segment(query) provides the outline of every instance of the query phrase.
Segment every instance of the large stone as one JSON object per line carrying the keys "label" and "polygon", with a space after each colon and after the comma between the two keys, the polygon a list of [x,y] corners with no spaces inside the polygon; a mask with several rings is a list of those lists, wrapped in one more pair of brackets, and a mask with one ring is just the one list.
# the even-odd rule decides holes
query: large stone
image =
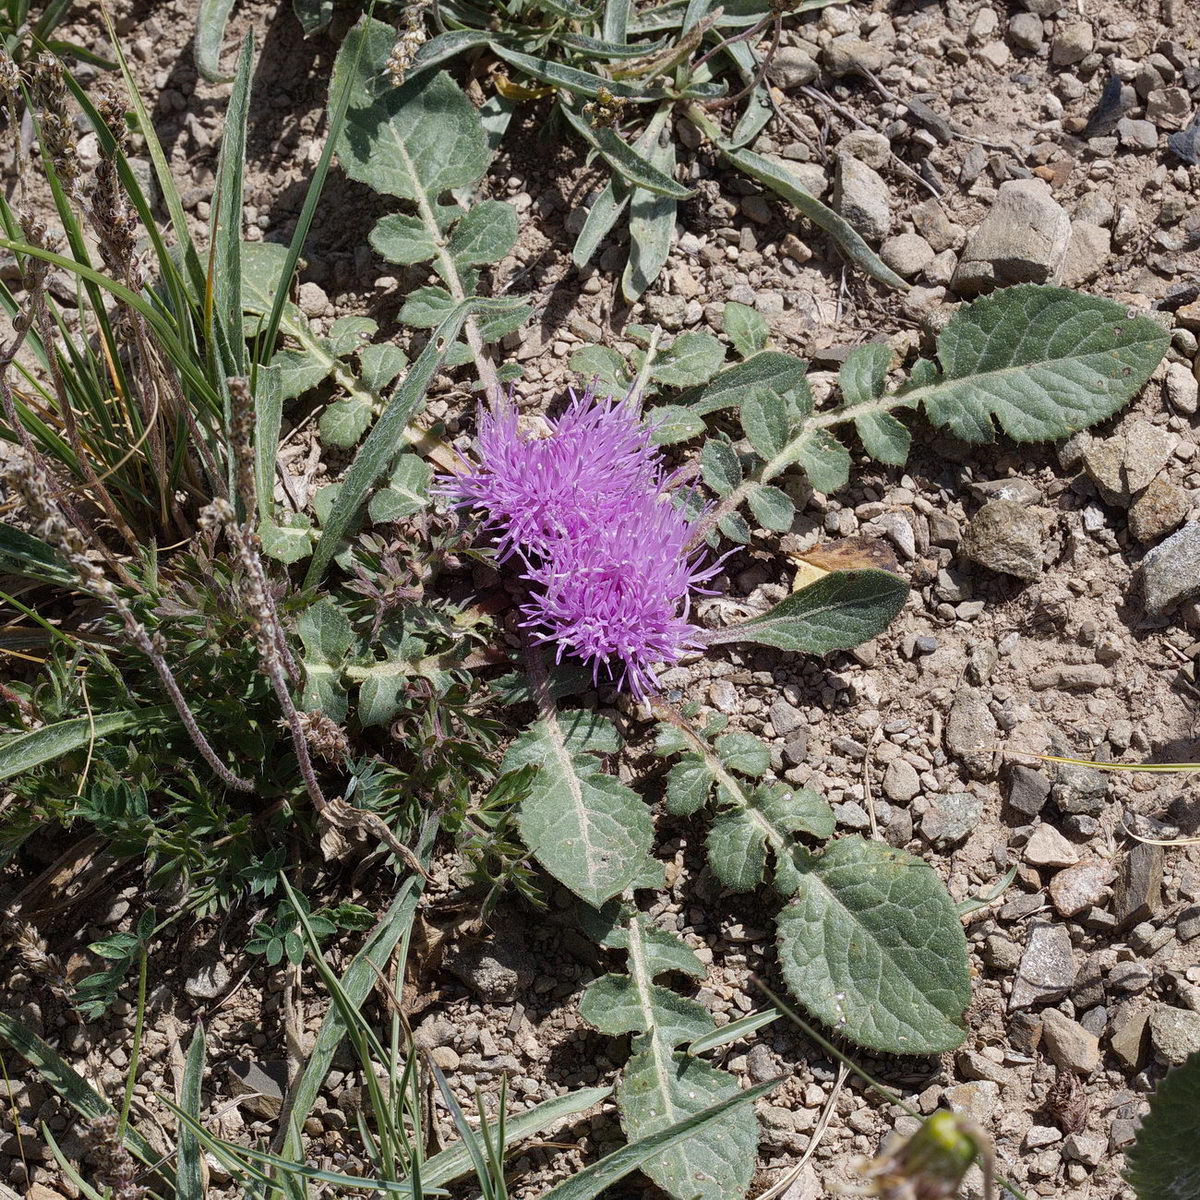
{"label": "large stone", "polygon": [[881,245],[880,257],[891,269],[904,278],[912,278],[921,273],[932,261],[934,257],[933,249],[927,241],[919,235],[910,233],[903,233],[890,238]]}
{"label": "large stone", "polygon": [[1068,918],[1100,904],[1112,874],[1110,865],[1098,859],[1089,858],[1058,872],[1050,882],[1049,889],[1052,902],[1059,915]]}
{"label": "large stone", "polygon": [[1164,1004],[1157,1004],[1152,1011],[1149,1022],[1152,1042],[1156,1051],[1167,1062],[1174,1065],[1182,1064],[1192,1053],[1200,1052],[1200,1013],[1172,1007]]}
{"label": "large stone", "polygon": [[1130,507],[1129,528],[1134,537],[1143,544],[1153,544],[1177,527],[1186,517],[1190,507],[1189,497],[1177,486],[1160,477],[1154,480]]}
{"label": "large stone", "polygon": [[1028,282],[1056,284],[1060,282],[1071,236],[1071,222],[1065,210],[1055,201],[1048,185],[1041,179],[1008,180],[1002,184],[990,211],[968,240],[952,282],[955,291],[968,297],[998,286]]}
{"label": "large stone", "polygon": [[1136,417],[1122,423],[1120,429],[1110,437],[1088,439],[1082,446],[1083,466],[1107,502],[1125,506],[1155,479],[1170,459],[1178,443],[1177,435],[1140,417]]}
{"label": "large stone", "polygon": [[1105,269],[1111,249],[1111,235],[1108,228],[1077,220],[1072,222],[1070,241],[1063,267],[1061,282],[1066,287],[1077,287],[1094,279]]}
{"label": "large stone", "polygon": [[1141,578],[1145,607],[1148,615],[1161,615],[1173,608],[1177,603],[1200,593],[1200,522],[1192,521],[1149,551],[1141,563]]}
{"label": "large stone", "polygon": [[834,75],[840,75],[858,73],[864,68],[874,73],[881,71],[886,63],[885,51],[883,47],[846,34],[835,38],[824,49],[823,56],[827,69]]}
{"label": "large stone", "polygon": [[921,817],[920,829],[923,836],[937,848],[946,849],[962,841],[978,826],[984,805],[983,799],[970,793],[946,793],[930,797],[929,806]]}
{"label": "large stone", "polygon": [[1064,925],[1036,922],[1031,925],[1028,939],[1009,999],[1009,1009],[1016,1010],[1056,1001],[1066,996],[1075,982],[1077,967],[1069,933]]}
{"label": "large stone", "polygon": [[962,762],[973,776],[984,778],[989,777],[998,734],[998,726],[983,692],[975,688],[965,687],[959,689],[947,718],[944,734],[946,751],[952,757]]}
{"label": "large stone", "polygon": [[819,73],[818,64],[807,51],[799,47],[783,46],[778,49],[772,59],[767,71],[770,81],[786,91],[816,82]]}
{"label": "large stone", "polygon": [[882,241],[890,231],[892,219],[890,192],[886,183],[877,171],[852,156],[839,154],[836,162],[833,195],[833,207],[865,238],[872,241]]}
{"label": "large stone", "polygon": [[1163,876],[1163,850],[1160,846],[1139,842],[1133,845],[1122,862],[1119,876],[1114,891],[1114,915],[1121,929],[1132,927],[1153,915],[1161,905],[1161,892]]}
{"label": "large stone", "polygon": [[1053,39],[1051,49],[1051,59],[1055,66],[1068,66],[1079,62],[1091,52],[1094,46],[1094,31],[1089,21],[1076,21],[1067,23],[1061,26]]}
{"label": "large stone", "polygon": [[1056,1064],[1064,1070],[1070,1070],[1082,1075],[1089,1075],[1100,1064],[1099,1040],[1082,1026],[1056,1010],[1050,1009],[1042,1014],[1043,1042]]}
{"label": "large stone", "polygon": [[1034,768],[1022,765],[1013,765],[1009,771],[1008,803],[1018,811],[1030,816],[1038,815],[1050,793],[1051,782],[1042,772]]}
{"label": "large stone", "polygon": [[1026,844],[1024,855],[1026,861],[1035,866],[1056,868],[1071,866],[1079,861],[1079,854],[1075,847],[1057,830],[1053,826],[1043,823],[1036,828]]}
{"label": "large stone", "polygon": [[973,561],[991,570],[1012,575],[1025,580],[1035,580],[1041,575],[1045,539],[1043,523],[1039,511],[1009,500],[993,500],[984,505],[970,521],[962,542],[962,551]]}
{"label": "large stone", "polygon": [[1183,363],[1173,362],[1168,364],[1164,383],[1164,391],[1167,399],[1175,410],[1185,415],[1194,415],[1200,407],[1200,381],[1193,370]]}
{"label": "large stone", "polygon": [[1114,1054],[1130,1071],[1138,1068],[1143,1054],[1150,1013],[1149,1009],[1135,1002],[1125,1002],[1114,1014],[1109,1024],[1109,1043]]}

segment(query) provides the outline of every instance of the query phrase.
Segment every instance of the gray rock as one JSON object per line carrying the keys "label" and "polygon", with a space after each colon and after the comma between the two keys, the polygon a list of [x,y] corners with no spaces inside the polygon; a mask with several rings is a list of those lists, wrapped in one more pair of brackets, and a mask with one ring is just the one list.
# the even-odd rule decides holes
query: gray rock
{"label": "gray rock", "polygon": [[1072,222],[1070,241],[1063,266],[1061,282],[1066,287],[1077,287],[1094,279],[1105,269],[1111,250],[1111,233],[1102,226],[1077,220]]}
{"label": "gray rock", "polygon": [[1164,387],[1166,398],[1177,411],[1185,415],[1194,415],[1200,407],[1200,383],[1193,370],[1183,363],[1172,362],[1167,365]]}
{"label": "gray rock", "polygon": [[1004,500],[1027,506],[1040,503],[1043,498],[1041,491],[1029,481],[1020,477],[982,481],[968,484],[968,491],[983,504],[992,500]]}
{"label": "gray rock", "polygon": [[1163,847],[1138,841],[1133,845],[1122,861],[1117,883],[1115,887],[1113,912],[1120,928],[1129,928],[1151,917],[1160,908],[1163,871]]}
{"label": "gray rock", "polygon": [[1043,43],[1044,30],[1041,19],[1032,13],[1025,12],[1013,15],[1008,25],[1008,39],[1016,50],[1026,53],[1036,53]]}
{"label": "gray rock", "polygon": [[813,83],[818,78],[819,72],[818,64],[807,51],[799,47],[789,46],[781,46],[776,52],[768,69],[768,76],[772,83],[784,90],[789,90]]}
{"label": "gray rock", "polygon": [[1150,1013],[1149,1008],[1129,1001],[1117,1009],[1109,1023],[1109,1045],[1116,1056],[1129,1070],[1136,1070],[1144,1052]]}
{"label": "gray rock", "polygon": [[885,793],[889,798],[898,802],[906,802],[916,796],[920,789],[919,777],[914,767],[904,759],[897,759],[889,763],[884,775],[883,786]]}
{"label": "gray rock", "polygon": [[943,1098],[954,1111],[963,1113],[985,1128],[997,1109],[1000,1097],[1000,1085],[990,1080],[980,1080],[956,1085],[946,1089]]}
{"label": "gray rock", "polygon": [[822,55],[827,69],[834,75],[857,73],[863,68],[875,73],[881,71],[886,64],[885,51],[883,47],[846,34],[835,38],[824,48]]}
{"label": "gray rock", "polygon": [[951,221],[939,203],[932,198],[911,209],[910,215],[917,231],[929,244],[934,251],[939,254],[947,250],[956,250],[962,246],[965,240],[965,229]]}
{"label": "gray rock", "polygon": [[923,237],[910,233],[903,233],[885,240],[880,249],[880,258],[898,274],[905,278],[913,278],[925,270],[935,257],[933,249]]}
{"label": "gray rock", "polygon": [[1152,90],[1146,97],[1146,118],[1160,128],[1174,130],[1182,128],[1191,112],[1192,107],[1190,95],[1184,88],[1172,87]]}
{"label": "gray rock", "polygon": [[947,753],[967,765],[972,774],[984,777],[990,773],[992,750],[996,743],[998,726],[988,706],[984,693],[977,689],[968,687],[959,690],[949,712],[944,733],[944,739]]}
{"label": "gray rock", "polygon": [[1045,540],[1043,523],[1039,512],[1009,500],[993,500],[984,505],[971,520],[962,540],[962,551],[973,561],[991,570],[1012,575],[1025,580],[1037,579],[1041,575]]}
{"label": "gray rock", "polygon": [[1158,143],[1158,130],[1153,122],[1146,120],[1123,118],[1118,121],[1117,132],[1122,146],[1135,151],[1146,152],[1156,150]]}
{"label": "gray rock", "polygon": [[1051,783],[1043,773],[1036,769],[1022,765],[1015,765],[1010,768],[1008,778],[1009,788],[1007,798],[1009,804],[1018,811],[1030,816],[1039,814],[1050,792]]}
{"label": "gray rock", "polygon": [[1075,21],[1061,25],[1053,38],[1051,49],[1051,60],[1055,66],[1068,66],[1079,62],[1093,51],[1095,42],[1094,33],[1091,23],[1086,21]]}
{"label": "gray rock", "polygon": [[924,278],[928,284],[934,287],[948,287],[952,281],[958,262],[958,257],[953,250],[946,250],[934,256],[924,270]]}
{"label": "gray rock", "polygon": [[1163,615],[1181,601],[1200,594],[1200,522],[1192,521],[1150,550],[1142,561],[1140,571],[1145,607],[1149,615]]}
{"label": "gray rock", "polygon": [[[1096,816],[1103,812],[1110,783],[1109,776],[1104,772],[1092,767],[1061,764],[1056,769],[1056,781],[1052,788],[1052,799],[1063,813]],[[1055,753],[1070,753],[1064,748],[1056,748]]]}
{"label": "gray rock", "polygon": [[683,295],[652,293],[645,298],[644,306],[647,317],[669,331],[677,331],[683,328],[686,318],[687,302]]}
{"label": "gray rock", "polygon": [[1075,982],[1077,967],[1069,933],[1066,926],[1035,921],[1031,925],[1028,939],[1009,999],[1010,1010],[1021,1009],[1056,1001],[1066,996]]}
{"label": "gray rock", "polygon": [[457,977],[485,1003],[507,1003],[514,999],[521,982],[521,975],[513,966],[499,959],[499,947],[483,946],[467,946],[456,951],[446,962],[447,969]]}
{"label": "gray rock", "polygon": [[458,1027],[448,1018],[439,1014],[434,1014],[422,1021],[413,1034],[413,1043],[420,1048],[430,1050],[435,1047],[445,1045],[455,1040],[458,1035]]}
{"label": "gray rock", "polygon": [[878,170],[886,166],[891,156],[891,146],[887,136],[867,129],[856,129],[844,135],[836,145],[836,154],[852,157],[872,168]]}
{"label": "gray rock", "polygon": [[1021,0],[1024,8],[1028,11],[1042,17],[1054,16],[1063,6],[1065,0]]}
{"label": "gray rock", "polygon": [[1179,442],[1177,435],[1140,417],[1136,417],[1125,421],[1114,435],[1106,438],[1091,438],[1082,445],[1082,459],[1085,470],[1097,485],[1106,501],[1113,504],[1128,505],[1134,497],[1155,479],[1169,460]]}
{"label": "gray rock", "polygon": [[230,983],[231,975],[227,966],[220,961],[199,966],[186,981],[184,986],[187,994],[195,1000],[212,1000],[221,995]]}
{"label": "gray rock", "polygon": [[1055,1009],[1049,1009],[1042,1014],[1043,1040],[1051,1057],[1059,1067],[1087,1076],[1100,1064],[1099,1040],[1082,1026]]}
{"label": "gray rock", "polygon": [[1190,941],[1200,936],[1200,905],[1193,905],[1180,912],[1176,920],[1176,932],[1180,941]]}
{"label": "gray rock", "polygon": [[269,1061],[261,1063],[238,1060],[228,1064],[227,1068],[230,1093],[238,1099],[239,1106],[260,1118],[269,1120],[278,1116],[281,1109],[283,1097],[288,1085],[287,1063],[283,1061]]}
{"label": "gray rock", "polygon": [[1108,864],[1096,859],[1089,858],[1058,872],[1050,882],[1049,889],[1052,903],[1061,917],[1071,917],[1101,902],[1111,877],[1111,870]]}
{"label": "gray rock", "polygon": [[1158,1004],[1152,1009],[1149,1020],[1151,1040],[1157,1053],[1169,1064],[1177,1065],[1182,1063],[1192,1054],[1200,1051],[1200,1013],[1172,1007],[1164,1004]]}
{"label": "gray rock", "polygon": [[805,723],[803,714],[794,706],[780,697],[772,703],[769,710],[769,717],[776,736],[786,736],[803,727]]}
{"label": "gray rock", "polygon": [[948,793],[931,797],[929,806],[921,818],[920,825],[921,834],[936,848],[945,849],[962,841],[977,827],[985,804],[982,799],[969,793]]}
{"label": "gray rock", "polygon": [[1190,498],[1177,486],[1160,477],[1152,481],[1130,508],[1129,530],[1139,542],[1146,545],[1155,543],[1172,531],[1185,519],[1190,508]]}
{"label": "gray rock", "polygon": [[1098,1134],[1082,1132],[1069,1134],[1064,1142],[1063,1149],[1064,1157],[1071,1161],[1078,1162],[1088,1167],[1098,1167],[1108,1153],[1108,1138]]}
{"label": "gray rock", "polygon": [[838,155],[836,162],[833,195],[833,207],[865,238],[872,241],[880,241],[887,237],[891,227],[891,196],[887,184],[875,170],[859,160],[847,155]]}
{"label": "gray rock", "polygon": [[1030,837],[1024,849],[1024,859],[1036,867],[1067,867],[1079,862],[1079,854],[1075,847],[1051,825],[1043,823],[1038,826]]}
{"label": "gray rock", "polygon": [[1056,284],[1060,282],[1071,235],[1071,223],[1066,211],[1055,201],[1048,185],[1041,179],[1007,180],[1001,184],[996,199],[984,220],[968,239],[952,284],[953,288],[962,295],[973,295],[996,286],[1027,282]]}

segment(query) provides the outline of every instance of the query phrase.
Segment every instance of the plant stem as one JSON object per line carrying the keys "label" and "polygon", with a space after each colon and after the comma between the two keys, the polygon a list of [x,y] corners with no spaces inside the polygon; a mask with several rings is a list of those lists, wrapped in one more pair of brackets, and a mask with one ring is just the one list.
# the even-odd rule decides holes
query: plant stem
{"label": "plant stem", "polygon": [[145,943],[139,939],[139,952],[137,998],[135,1025],[130,1052],[130,1059],[122,1106],[119,1118],[118,1139],[123,1138],[127,1126],[138,1069],[144,1025],[146,1002],[148,957]]}

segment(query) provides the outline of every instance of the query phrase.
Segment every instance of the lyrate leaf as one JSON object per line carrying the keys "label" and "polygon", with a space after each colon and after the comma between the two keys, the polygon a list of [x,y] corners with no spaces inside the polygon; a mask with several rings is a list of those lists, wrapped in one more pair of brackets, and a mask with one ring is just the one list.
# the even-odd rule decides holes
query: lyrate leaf
{"label": "lyrate leaf", "polygon": [[838,374],[844,402],[848,405],[862,404],[878,398],[885,389],[888,369],[894,355],[890,347],[880,343],[869,342],[852,349]]}
{"label": "lyrate leaf", "polygon": [[725,351],[718,340],[709,333],[701,331],[690,331],[681,334],[653,360],[650,369],[650,377],[667,386],[681,388],[695,386],[706,383],[724,363]]}
{"label": "lyrate leaf", "polygon": [[815,490],[830,495],[842,488],[848,483],[851,462],[849,452],[844,445],[822,427],[805,431],[791,446],[790,456],[803,470]]}
{"label": "lyrate leaf", "polygon": [[763,529],[774,532],[787,532],[791,530],[795,517],[795,505],[791,498],[779,488],[767,485],[755,485],[748,493],[747,500],[752,513]]}
{"label": "lyrate leaf", "polygon": [[725,304],[722,319],[722,327],[740,357],[745,359],[764,349],[769,333],[769,329],[765,320],[756,310],[738,302],[730,301]]}
{"label": "lyrate leaf", "polygon": [[515,246],[518,235],[518,223],[515,209],[509,204],[494,200],[486,200],[472,207],[457,225],[449,242],[448,251],[460,267],[498,263]]}
{"label": "lyrate leaf", "polygon": [[342,670],[355,640],[349,618],[332,600],[322,598],[303,611],[297,619],[296,632],[304,648],[303,664],[305,673],[305,683],[301,698],[301,707],[308,712],[319,710],[336,722],[341,723],[347,715],[347,702],[341,679]]}
{"label": "lyrate leaf", "polygon": [[911,434],[899,420],[887,412],[880,411],[865,414],[855,418],[855,427],[865,450],[874,459],[885,464],[900,466],[906,462],[911,444]]}
{"label": "lyrate leaf", "polygon": [[734,450],[728,443],[717,438],[710,438],[703,446],[700,457],[700,467],[703,480],[718,495],[728,494],[741,483],[743,476],[741,464]]}
{"label": "lyrate leaf", "polygon": [[1151,1098],[1149,1111],[1142,1121],[1133,1145],[1126,1153],[1128,1165],[1125,1176],[1133,1186],[1139,1200],[1182,1200],[1200,1195],[1200,1052],[1195,1052],[1181,1065],[1169,1071]]}
{"label": "lyrate leaf", "polygon": [[750,388],[742,401],[740,415],[743,430],[755,451],[765,459],[769,460],[779,453],[787,444],[793,432],[792,415],[787,404],[779,393],[769,388],[759,385]]}
{"label": "lyrate leaf", "polygon": [[354,27],[347,36],[338,55],[335,72],[354,70],[350,102],[337,151],[348,176],[377,190],[433,209],[442,193],[475,184],[487,170],[489,156],[478,114],[460,88],[443,72],[419,75],[398,88],[392,87],[385,68],[395,43],[395,28],[384,22],[369,18]]}
{"label": "lyrate leaf", "polygon": [[740,641],[748,641],[792,651],[822,654],[834,649],[851,649],[882,632],[903,607],[909,588],[903,580],[888,572],[874,569],[832,571],[811,585],[793,593],[765,614],[729,627],[706,631],[701,637],[706,644]]}
{"label": "lyrate leaf", "polygon": [[806,364],[793,356],[776,351],[763,351],[744,361],[719,371],[707,384],[690,405],[696,412],[705,415],[739,405],[748,390],[760,387],[782,394],[795,390],[807,391]]}
{"label": "lyrate leaf", "polygon": [[650,856],[653,828],[647,806],[635,792],[601,770],[594,754],[615,752],[619,741],[614,727],[602,718],[579,710],[560,714],[553,728],[544,718],[519,736],[504,758],[505,772],[530,764],[538,768],[528,795],[521,802],[518,819],[523,840],[544,868],[574,893],[596,908],[633,885],[654,863]]}
{"label": "lyrate leaf", "polygon": [[1017,442],[1064,438],[1116,413],[1142,388],[1166,352],[1170,335],[1149,318],[1135,315],[1117,303],[1060,288],[1020,285],[996,292],[960,309],[937,338],[941,377],[923,387],[904,391],[909,402],[922,402],[931,422],[970,442],[989,442],[994,436],[993,420]]}
{"label": "lyrate leaf", "polygon": [[368,235],[371,246],[386,260],[401,265],[409,265],[429,261],[437,253],[437,246],[430,231],[423,220],[415,216],[391,212],[377,222]]}
{"label": "lyrate leaf", "polygon": [[900,1054],[938,1054],[959,1046],[965,1036],[963,1017],[971,996],[965,938],[957,913],[938,876],[926,863],[900,850],[853,835],[834,842],[819,856],[811,856],[800,874],[796,896],[778,918],[780,965],[789,990],[808,1010],[840,1034],[869,1049]]}

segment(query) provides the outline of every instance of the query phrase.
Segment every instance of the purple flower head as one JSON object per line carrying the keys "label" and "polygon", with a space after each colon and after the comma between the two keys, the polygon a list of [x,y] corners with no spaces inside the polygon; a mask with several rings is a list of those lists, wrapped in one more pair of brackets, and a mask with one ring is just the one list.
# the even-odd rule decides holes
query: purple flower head
{"label": "purple flower head", "polygon": [[670,497],[677,476],[665,474],[659,454],[633,400],[598,399],[590,389],[579,397],[572,391],[570,406],[550,425],[549,437],[528,437],[519,430],[516,409],[504,400],[480,411],[475,460],[465,472],[442,480],[441,490],[460,505],[481,511],[485,527],[495,535],[502,560],[516,552],[525,565],[523,577],[530,586],[524,624],[538,641],[555,643],[559,661],[567,652],[592,663],[597,678],[601,667],[640,698],[655,689],[654,664],[674,662],[697,643],[698,628],[689,621],[690,593],[718,573],[719,563],[702,567],[703,552],[689,550],[696,524]]}
{"label": "purple flower head", "polygon": [[595,677],[603,664],[621,687],[626,684],[639,699],[656,689],[653,664],[675,662],[687,650],[695,647],[698,628],[689,621],[690,593],[712,578],[721,565],[701,566],[703,552],[688,552],[694,522],[658,489],[627,497],[621,508],[590,527],[554,541],[548,554],[525,573],[534,590],[522,610],[536,640],[556,643],[558,660],[567,652],[593,664]]}
{"label": "purple flower head", "polygon": [[588,528],[598,510],[607,511],[628,496],[647,493],[658,477],[658,456],[631,400],[597,399],[590,389],[578,397],[572,390],[570,407],[558,418],[547,422],[552,433],[546,437],[531,437],[519,431],[517,411],[506,400],[479,411],[477,440],[477,464],[474,470],[445,480],[444,489],[461,504],[483,510],[486,525],[499,534],[498,549],[503,560],[516,548],[542,555],[551,540]]}

